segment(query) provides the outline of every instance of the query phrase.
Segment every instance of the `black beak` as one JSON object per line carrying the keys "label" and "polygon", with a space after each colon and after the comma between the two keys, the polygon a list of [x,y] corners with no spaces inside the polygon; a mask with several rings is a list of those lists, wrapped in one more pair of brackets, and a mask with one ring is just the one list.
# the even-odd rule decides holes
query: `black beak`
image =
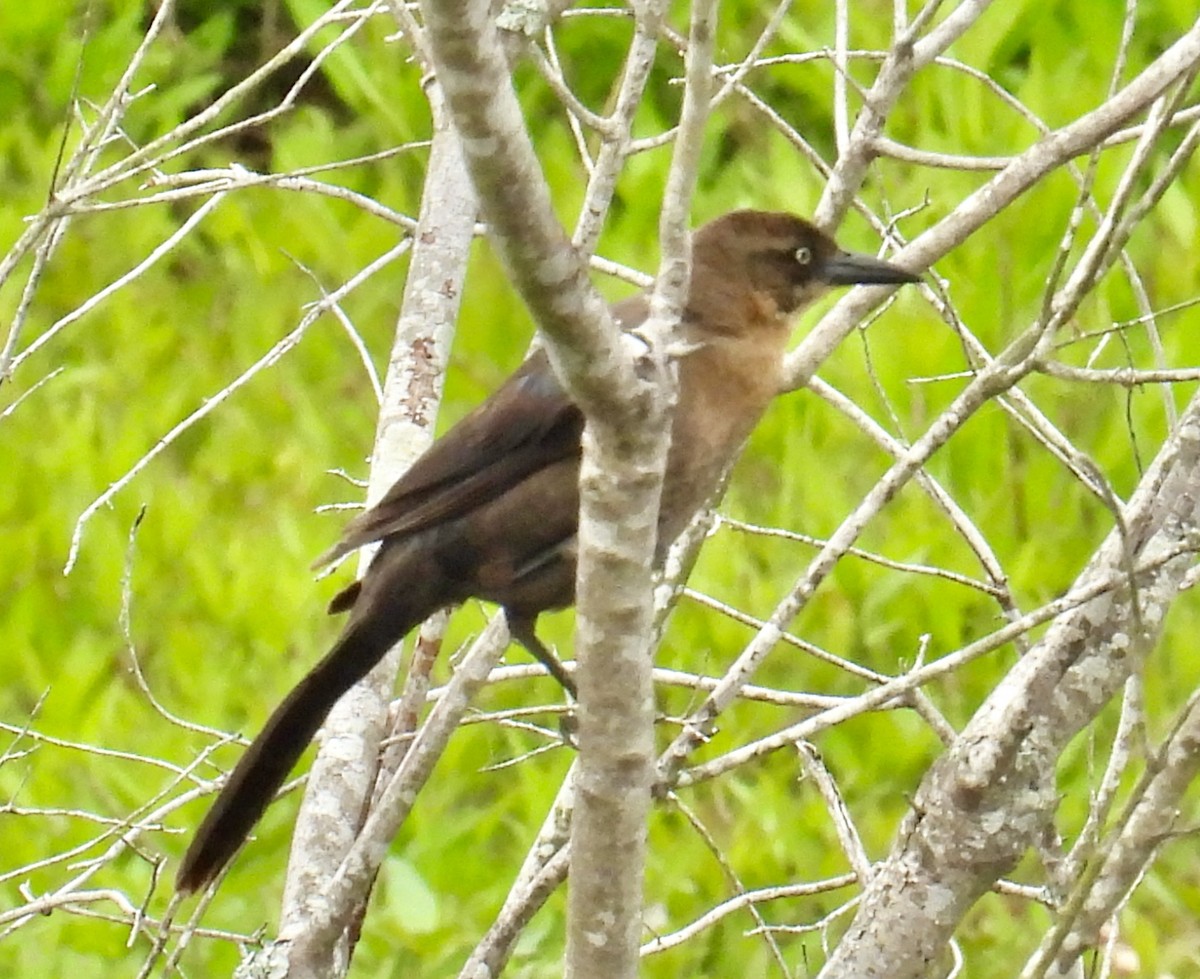
{"label": "black beak", "polygon": [[839,252],[830,257],[824,264],[821,273],[821,278],[830,285],[838,286],[860,284],[896,284],[919,282],[918,276],[894,265],[866,254]]}

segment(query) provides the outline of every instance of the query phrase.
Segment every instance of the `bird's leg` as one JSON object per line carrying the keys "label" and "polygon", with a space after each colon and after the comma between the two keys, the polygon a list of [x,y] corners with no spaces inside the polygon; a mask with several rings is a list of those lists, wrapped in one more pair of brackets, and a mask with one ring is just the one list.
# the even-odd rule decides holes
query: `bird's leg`
{"label": "bird's leg", "polygon": [[549,672],[561,685],[573,699],[577,699],[576,687],[573,679],[555,655],[549,651],[536,635],[534,628],[536,618],[505,608],[505,615],[511,637],[524,647],[532,656],[545,666]]}

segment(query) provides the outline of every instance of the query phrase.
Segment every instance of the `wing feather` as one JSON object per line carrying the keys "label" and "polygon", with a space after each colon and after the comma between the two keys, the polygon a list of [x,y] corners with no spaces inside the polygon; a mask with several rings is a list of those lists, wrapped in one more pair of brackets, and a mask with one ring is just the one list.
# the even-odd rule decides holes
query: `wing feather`
{"label": "wing feather", "polygon": [[543,350],[534,353],[495,393],[432,445],[374,506],[348,524],[339,543],[313,563],[320,567],[362,546],[391,535],[407,535],[466,514],[485,501],[496,498],[531,473],[563,459],[579,456],[583,417],[559,384]]}

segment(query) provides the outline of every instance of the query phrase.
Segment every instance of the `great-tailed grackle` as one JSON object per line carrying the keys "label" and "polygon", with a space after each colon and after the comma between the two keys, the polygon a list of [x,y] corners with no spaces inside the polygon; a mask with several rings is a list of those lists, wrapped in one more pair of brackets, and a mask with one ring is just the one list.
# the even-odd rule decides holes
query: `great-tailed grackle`
{"label": "great-tailed grackle", "polygon": [[[335,596],[329,611],[350,611],[349,621],[333,649],[287,696],[239,762],[197,832],[177,875],[176,889],[187,894],[208,884],[242,843],[337,700],[375,664],[389,648],[434,611],[473,597],[494,601],[504,608],[512,633],[570,690],[570,676],[535,638],[533,625],[540,612],[569,606],[574,600],[582,415],[560,386],[543,351],[533,354],[498,391],[431,446],[377,504],[349,524],[340,543],[317,561],[322,565],[368,543],[382,542],[364,577]],[[779,388],[791,316],[833,286],[916,282],[916,275],[869,256],[846,253],[808,221],[784,213],[737,211],[714,220],[694,233],[691,278],[681,325],[684,343],[678,367],[678,392],[658,523],[657,561],[715,489],[718,481]],[[649,303],[643,294],[615,305],[614,319],[627,331],[646,321]]]}

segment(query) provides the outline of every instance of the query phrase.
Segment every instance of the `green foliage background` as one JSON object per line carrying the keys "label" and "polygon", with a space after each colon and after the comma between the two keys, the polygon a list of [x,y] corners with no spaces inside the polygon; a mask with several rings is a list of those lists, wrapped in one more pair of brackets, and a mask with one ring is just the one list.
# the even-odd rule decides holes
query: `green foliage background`
{"label": "green foliage background", "polygon": [[[364,474],[376,410],[361,364],[333,319],[319,321],[295,350],[176,443],[86,526],[79,565],[62,574],[76,516],[170,429],[293,328],[318,291],[299,264],[330,288],[397,243],[399,229],[329,198],[267,190],[231,195],[166,262],[110,298],[29,361],[0,397],[0,410],[55,367],[64,370],[0,422],[0,645],[7,680],[0,689],[0,720],[67,740],[186,763],[205,741],[161,719],[133,683],[119,617],[130,526],[145,507],[131,556],[132,636],[152,690],[172,712],[202,723],[249,734],[336,634],[320,609],[342,580],[313,583],[305,567],[336,535],[341,521],[313,508],[358,495],[324,470]],[[563,750],[493,773],[481,768],[532,746],[527,734],[480,724],[459,734],[389,857],[353,975],[452,976],[499,904],[570,760]],[[102,101],[126,65],[150,14],[127,0],[86,5],[0,4],[0,239],[8,246],[46,199],[72,94]],[[1026,608],[1062,591],[1113,518],[997,409],[977,416],[930,467],[989,536]],[[430,133],[418,76],[381,20],[332,57],[292,111],[244,140],[215,143],[178,167],[244,165],[279,171],[377,151]],[[803,393],[777,403],[739,468],[724,510],[747,519],[820,536],[832,530],[889,463],[831,408]],[[804,638],[887,674],[912,663],[926,634],[934,657],[995,626],[997,611],[979,592],[848,559],[793,627]],[[1120,4],[998,3],[951,53],[991,75],[1053,127],[1103,100],[1121,25]],[[685,793],[748,888],[847,870],[823,805],[783,752],[748,771]],[[167,130],[239,78],[321,5],[298,0],[280,4],[186,4],[134,90],[155,84],[128,113],[128,137],[139,144]],[[1059,173],[937,266],[967,324],[995,349],[1033,319],[1076,187]],[[908,379],[963,369],[960,342],[911,291],[867,333],[847,340],[821,376],[914,438],[962,383],[909,384]],[[846,793],[871,856],[881,857],[920,777],[940,748],[926,727],[901,711],[855,719],[818,743]],[[734,98],[714,117],[694,209],[697,222],[740,205],[810,211],[822,190],[818,176],[753,110]],[[191,204],[104,212],[76,219],[34,300],[27,341],[141,259],[191,213]],[[0,765],[0,795],[16,804],[124,815],[172,782],[171,770],[44,745]],[[931,150],[1010,155],[1036,139],[1035,129],[966,77],[941,68],[921,74],[888,125],[892,138]],[[1034,378],[1029,393],[1126,493],[1166,431],[1159,392],[1076,387]],[[440,427],[476,404],[521,358],[533,328],[485,244],[476,246]],[[1172,843],[1122,919],[1147,975],[1200,971],[1200,868],[1187,841]],[[148,949],[118,924],[59,912],[0,940],[0,975],[133,975]],[[732,893],[721,869],[677,810],[654,815],[648,885],[650,923],[670,931]],[[721,532],[706,550],[692,584],[756,615],[766,615],[809,556],[796,545]],[[1160,308],[1197,295],[1197,173],[1192,166],[1129,247]],[[227,880],[205,923],[243,930],[274,922],[295,803],[277,804]],[[861,543],[890,557],[975,573],[973,558],[922,496],[908,489]],[[599,251],[653,271],[657,214],[669,149],[630,161]],[[981,902],[960,935],[974,977],[1009,977],[1046,924],[1044,912],[992,895]],[[746,916],[735,916],[683,947],[646,962],[650,976],[768,976],[777,972]],[[863,196],[896,211],[929,200],[902,228],[913,236],[987,178],[881,161]],[[820,61],[756,72],[754,88],[831,159],[831,66]],[[523,67],[520,91],[563,221],[572,224],[585,182],[563,114],[543,84]],[[569,77],[590,106],[604,108],[628,40],[626,21],[585,19],[564,26],[558,37]],[[661,661],[680,668],[720,670],[750,631],[686,601],[677,612]],[[1157,718],[1164,718],[1200,680],[1195,604],[1183,601],[1147,679]],[[1,814],[6,870],[90,839],[95,827],[67,814],[35,818]],[[332,181],[415,214],[425,161],[423,151],[335,173]],[[383,366],[404,278],[396,266],[359,288],[345,307]],[[1168,45],[1196,15],[1190,0],[1143,2],[1127,77]],[[565,902],[557,895],[522,940],[510,974],[535,977],[558,974]],[[1074,748],[1063,768],[1065,835],[1078,828],[1086,786],[1097,781],[1112,718]],[[768,663],[761,681],[832,695],[860,692],[847,675],[783,648]],[[940,708],[961,725],[1012,662],[1012,650],[962,671],[934,692]],[[817,50],[832,43],[832,5],[798,5],[767,53]],[[677,61],[664,53],[636,127],[644,135],[669,127],[678,109]],[[740,58],[765,20],[760,4],[734,0],[722,6],[721,60]],[[1079,330],[1097,329],[1139,314],[1126,283],[1113,275],[1079,315]],[[738,707],[707,751],[714,754],[794,718]],[[891,4],[855,4],[853,47],[885,47]],[[197,940],[185,960],[190,975],[223,975],[237,959],[229,943]],[[1189,313],[1167,323],[1167,363],[1197,364],[1200,345]],[[176,860],[202,805],[182,811],[145,846]],[[92,883],[144,893],[151,865],[131,855]],[[3,906],[19,906],[22,882],[40,894],[66,878],[59,865],[3,882]],[[812,923],[835,906],[826,898],[768,906],[769,921]],[[550,683],[489,690],[483,709],[554,699]],[[780,939],[794,969],[823,961],[819,934]],[[485,612],[470,606],[455,616],[452,643],[481,628]],[[839,237],[853,247],[875,247],[862,220],[851,214]],[[1097,196],[1110,193],[1125,147],[1100,164]],[[1145,355],[1137,332],[1100,367]],[[549,622],[548,638],[569,649],[570,615]],[[5,324],[21,298],[11,282],[0,298]],[[664,690],[661,709],[679,715],[688,698]],[[170,888],[161,882],[149,910],[161,914]],[[851,74],[865,84],[875,69],[857,62]]]}

